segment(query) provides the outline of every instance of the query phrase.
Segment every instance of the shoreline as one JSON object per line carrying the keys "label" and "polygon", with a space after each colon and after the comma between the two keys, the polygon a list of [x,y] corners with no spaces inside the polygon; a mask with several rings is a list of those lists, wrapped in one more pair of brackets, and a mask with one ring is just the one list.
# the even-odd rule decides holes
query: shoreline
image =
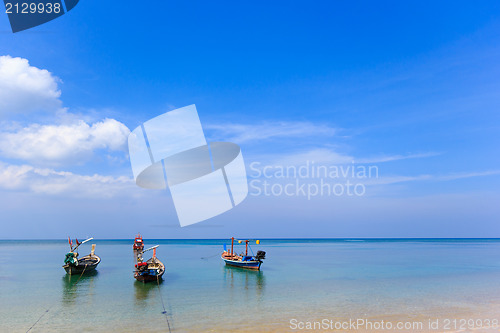
{"label": "shoreline", "polygon": [[[430,316],[426,314],[415,315],[397,314],[367,314],[349,317],[337,317],[327,313],[313,317],[298,317],[296,321],[292,322],[292,318],[275,319],[276,313],[258,317],[256,322],[250,322],[244,319],[233,318],[222,325],[214,325],[207,322],[197,324],[194,318],[192,323],[183,322],[183,324],[177,323],[178,318],[169,318],[171,332],[193,333],[198,332],[259,332],[267,333],[276,332],[345,332],[349,331],[358,332],[442,332],[454,333],[463,332],[500,332],[500,302],[480,305],[471,304],[467,309],[457,306],[453,311],[447,312],[437,308],[427,310],[429,314],[440,312],[438,316]],[[168,332],[167,323],[159,311],[156,319],[159,328],[145,327],[140,324],[134,323],[134,318],[124,318],[118,322],[111,322],[101,325],[85,327],[79,323],[79,329],[91,332],[104,332],[115,331],[127,333],[138,332]],[[67,332],[67,325],[50,324],[50,319],[37,325],[30,331],[35,332]],[[497,327],[470,327],[460,321],[472,319],[476,320],[497,319]],[[5,328],[10,332],[25,332],[30,325],[19,325],[19,326]],[[412,328],[404,329],[396,329],[398,323],[413,324]],[[357,322],[358,326],[349,325],[349,321]],[[318,313],[317,309],[310,309],[311,313]],[[344,324],[344,328],[339,327],[339,323]],[[421,323],[421,328],[415,325],[417,323]],[[359,320],[363,320],[365,324],[360,324]],[[331,320],[334,324],[325,324]],[[392,328],[388,329],[389,324]]]}

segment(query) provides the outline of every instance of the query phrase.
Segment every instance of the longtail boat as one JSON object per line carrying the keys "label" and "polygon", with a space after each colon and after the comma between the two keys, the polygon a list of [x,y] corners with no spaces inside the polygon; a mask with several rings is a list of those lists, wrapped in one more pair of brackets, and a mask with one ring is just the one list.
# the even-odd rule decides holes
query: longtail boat
{"label": "longtail boat", "polygon": [[[260,270],[260,266],[265,258],[266,251],[257,251],[257,255],[248,255],[249,244],[250,240],[239,240],[232,237],[231,240],[231,248],[229,252],[226,248],[226,244],[224,244],[224,251],[221,256],[226,265],[255,270]],[[240,243],[245,242],[245,254],[237,255],[234,251],[234,241],[236,240]],[[256,244],[260,244],[260,240],[256,240]]]}
{"label": "longtail boat", "polygon": [[[165,267],[163,263],[156,257],[156,249],[159,245],[154,246],[145,250],[137,250],[134,242],[134,253],[136,256],[136,261],[134,274],[134,278],[139,281],[144,283],[148,282],[157,281],[161,280],[163,275],[165,271]],[[153,256],[148,260],[144,262],[142,254],[151,250],[153,250]],[[142,243],[142,237],[141,240]]]}
{"label": "longtail boat", "polygon": [[134,241],[133,250],[136,251],[142,251],[144,249],[144,245],[142,237],[139,233],[135,238]]}
{"label": "longtail boat", "polygon": [[101,260],[99,256],[95,255],[95,244],[92,244],[91,250],[90,254],[82,257],[78,258],[79,255],[77,251],[78,247],[83,244],[93,239],[94,238],[90,238],[80,242],[76,239],[76,244],[73,248],[73,244],[70,238],[68,236],[68,240],[70,247],[70,251],[66,254],[63,267],[67,273],[71,275],[76,274],[81,274],[93,272],[97,267]]}

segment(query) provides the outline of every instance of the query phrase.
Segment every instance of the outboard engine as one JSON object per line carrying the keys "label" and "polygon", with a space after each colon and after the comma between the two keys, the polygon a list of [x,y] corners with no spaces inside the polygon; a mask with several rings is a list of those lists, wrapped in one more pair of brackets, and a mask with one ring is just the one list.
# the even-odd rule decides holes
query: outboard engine
{"label": "outboard engine", "polygon": [[265,258],[265,256],[266,252],[264,251],[259,251],[261,250],[257,251],[257,253],[255,257],[255,259],[260,260],[266,259]]}

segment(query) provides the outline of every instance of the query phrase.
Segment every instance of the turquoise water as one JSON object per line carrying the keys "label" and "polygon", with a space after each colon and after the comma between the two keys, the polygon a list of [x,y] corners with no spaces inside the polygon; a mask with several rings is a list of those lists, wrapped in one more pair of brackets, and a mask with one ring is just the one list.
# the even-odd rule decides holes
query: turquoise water
{"label": "turquoise water", "polygon": [[[96,332],[114,330],[118,332],[167,332],[171,332],[291,331],[289,322],[293,318],[304,321],[325,318],[359,318],[404,319],[450,317],[500,317],[500,240],[262,240],[260,245],[252,245],[254,252],[260,248],[268,253],[260,272],[225,267],[219,256],[224,240],[145,240],[146,247],[158,244],[157,256],[167,265],[163,283],[144,285],[133,280],[132,240],[104,240],[90,242],[97,244],[96,252],[102,259],[96,275],[67,277],[61,266],[68,248],[67,241],[0,241],[0,332],[7,332],[38,332],[64,332],[70,330]],[[81,256],[90,251],[90,245],[84,244],[80,250]],[[164,305],[167,314],[162,314]]]}

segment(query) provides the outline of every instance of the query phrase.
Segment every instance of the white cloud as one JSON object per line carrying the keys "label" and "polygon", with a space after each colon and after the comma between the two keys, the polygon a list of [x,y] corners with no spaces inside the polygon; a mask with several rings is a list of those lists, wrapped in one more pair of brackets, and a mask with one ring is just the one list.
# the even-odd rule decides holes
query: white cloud
{"label": "white cloud", "polygon": [[368,164],[373,163],[377,163],[390,162],[399,160],[412,159],[432,157],[441,155],[441,153],[433,152],[428,152],[426,153],[413,154],[403,155],[385,155],[369,158],[358,158],[354,161],[357,163],[364,163]]}
{"label": "white cloud", "polygon": [[210,137],[217,139],[221,139],[237,143],[242,143],[252,141],[259,141],[283,137],[305,137],[334,136],[338,130],[327,125],[321,124],[315,124],[308,122],[265,122],[260,124],[210,124],[203,127],[211,133]]}
{"label": "white cloud", "polygon": [[137,188],[132,178],[122,176],[120,177],[104,176],[96,174],[91,176],[75,174],[75,173],[45,168],[38,168],[28,165],[10,165],[0,162],[0,188],[10,190],[27,191],[41,194],[56,195],[69,195],[75,197],[108,198],[129,193],[133,195],[138,195]]}
{"label": "white cloud", "polygon": [[[381,186],[402,183],[423,181],[436,182],[449,181],[477,177],[483,177],[500,175],[500,170],[494,170],[459,173],[437,174],[401,175],[387,175],[379,176],[385,172],[381,171],[377,163],[391,162],[401,160],[409,159],[426,158],[441,155],[434,152],[416,154],[400,155],[382,155],[377,157],[365,158],[356,158],[347,154],[341,153],[328,148],[318,148],[300,152],[283,153],[264,155],[260,155],[246,161],[248,170],[262,170],[268,166],[271,173],[274,171],[285,170],[289,167],[296,168],[304,167],[312,169],[320,166],[335,167],[339,170],[339,178],[350,178],[352,169],[356,173],[360,170],[364,170],[367,177],[361,178],[363,185]],[[374,168],[370,173],[370,167]],[[347,176],[343,176],[344,172]]]}
{"label": "white cloud", "polygon": [[313,163],[317,165],[331,165],[353,163],[351,162],[355,159],[351,156],[334,151],[326,148],[319,148],[306,151],[286,154],[275,154],[268,156],[262,156],[262,162],[271,165],[293,166],[304,165],[307,163]]}
{"label": "white cloud", "polygon": [[8,158],[19,159],[41,164],[57,165],[63,162],[72,162],[76,164],[80,163],[86,159],[97,149],[106,149],[112,151],[125,150],[128,135],[130,131],[124,124],[113,119],[105,119],[104,121],[89,124],[81,120],[72,124],[48,125],[31,124],[14,132],[0,132],[0,154]]}
{"label": "white cloud", "polygon": [[471,172],[463,173],[454,173],[439,175],[433,175],[425,174],[413,176],[389,176],[371,179],[370,178],[364,185],[384,185],[407,182],[420,181],[451,181],[461,179],[471,178],[478,177],[484,177],[491,176],[500,175],[500,170],[490,170],[488,171]]}
{"label": "white cloud", "polygon": [[17,57],[5,56],[0,56],[0,115],[16,113],[22,113],[40,110],[55,110],[62,106],[59,99],[61,92],[58,88],[58,83],[59,79],[46,70],[31,66],[27,59]]}
{"label": "white cloud", "polygon": [[390,176],[386,176],[375,178],[368,178],[365,180],[363,180],[364,185],[385,185],[401,183],[406,182],[421,181],[436,180],[440,180],[435,178],[431,175],[425,174],[414,176],[404,176],[398,175]]}
{"label": "white cloud", "polygon": [[335,151],[330,148],[315,148],[310,150],[295,152],[275,153],[271,155],[261,155],[253,159],[263,164],[288,166],[295,165],[304,165],[308,162],[311,163],[313,162],[317,165],[330,165],[349,164],[353,163],[360,164],[373,164],[400,160],[421,158],[425,158],[439,155],[439,153],[430,152],[428,153],[401,155],[386,155],[368,158],[359,158],[343,153]]}
{"label": "white cloud", "polygon": [[488,171],[471,172],[461,173],[454,173],[446,175],[437,176],[435,177],[439,180],[445,181],[461,179],[476,177],[482,177],[489,176],[500,175],[500,170],[490,170]]}

